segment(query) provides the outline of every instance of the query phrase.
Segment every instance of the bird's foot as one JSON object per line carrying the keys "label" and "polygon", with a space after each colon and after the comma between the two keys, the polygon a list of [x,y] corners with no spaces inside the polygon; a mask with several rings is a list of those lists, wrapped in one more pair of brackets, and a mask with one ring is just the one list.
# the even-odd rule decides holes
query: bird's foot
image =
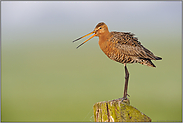
{"label": "bird's foot", "polygon": [[129,96],[129,97],[131,96],[127,94],[125,98],[124,96],[121,100],[121,102],[125,103],[130,104],[130,100],[126,97]]}

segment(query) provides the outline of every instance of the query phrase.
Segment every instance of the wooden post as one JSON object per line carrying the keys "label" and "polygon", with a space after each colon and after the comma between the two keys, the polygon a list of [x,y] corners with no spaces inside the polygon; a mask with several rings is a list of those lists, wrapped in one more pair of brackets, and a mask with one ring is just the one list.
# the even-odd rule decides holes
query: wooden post
{"label": "wooden post", "polygon": [[93,107],[94,111],[94,121],[97,122],[151,122],[151,119],[147,116],[134,107],[130,105],[129,99],[127,102],[121,102],[121,99],[123,98],[118,98],[120,99],[117,99],[109,101],[105,101],[96,103]]}

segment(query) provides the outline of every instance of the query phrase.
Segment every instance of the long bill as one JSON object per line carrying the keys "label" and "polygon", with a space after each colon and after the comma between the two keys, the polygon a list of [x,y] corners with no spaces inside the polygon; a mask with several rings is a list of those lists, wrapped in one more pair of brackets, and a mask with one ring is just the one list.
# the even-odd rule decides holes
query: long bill
{"label": "long bill", "polygon": [[[90,33],[79,38],[73,41],[73,42],[77,41],[81,39],[94,33],[96,32],[94,31]],[[76,48],[78,48],[82,45],[88,41],[92,38],[96,36],[96,34],[95,34],[88,39],[82,43]]]}

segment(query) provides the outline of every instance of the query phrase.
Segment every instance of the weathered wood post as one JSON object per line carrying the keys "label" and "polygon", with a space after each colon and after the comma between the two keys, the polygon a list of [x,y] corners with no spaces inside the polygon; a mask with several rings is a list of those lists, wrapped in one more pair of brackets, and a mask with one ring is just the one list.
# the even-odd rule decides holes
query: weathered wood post
{"label": "weathered wood post", "polygon": [[93,105],[94,113],[94,121],[97,122],[151,122],[151,119],[147,116],[134,107],[130,105],[130,104],[129,100],[125,102],[121,102],[121,98],[117,99],[115,99],[115,100],[99,102]]}

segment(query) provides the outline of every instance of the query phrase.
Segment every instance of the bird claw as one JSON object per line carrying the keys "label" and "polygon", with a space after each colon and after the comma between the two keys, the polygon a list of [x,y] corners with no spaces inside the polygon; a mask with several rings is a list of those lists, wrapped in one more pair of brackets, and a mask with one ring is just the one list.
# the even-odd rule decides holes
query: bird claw
{"label": "bird claw", "polygon": [[123,97],[121,101],[124,102],[122,101],[127,100],[127,97]]}
{"label": "bird claw", "polygon": [[130,100],[126,97],[128,96],[129,98],[130,96],[128,93],[125,98],[124,96],[121,100],[121,102],[125,103],[130,104]]}
{"label": "bird claw", "polygon": [[128,104],[130,104],[130,100],[127,98],[122,98],[121,102]]}

